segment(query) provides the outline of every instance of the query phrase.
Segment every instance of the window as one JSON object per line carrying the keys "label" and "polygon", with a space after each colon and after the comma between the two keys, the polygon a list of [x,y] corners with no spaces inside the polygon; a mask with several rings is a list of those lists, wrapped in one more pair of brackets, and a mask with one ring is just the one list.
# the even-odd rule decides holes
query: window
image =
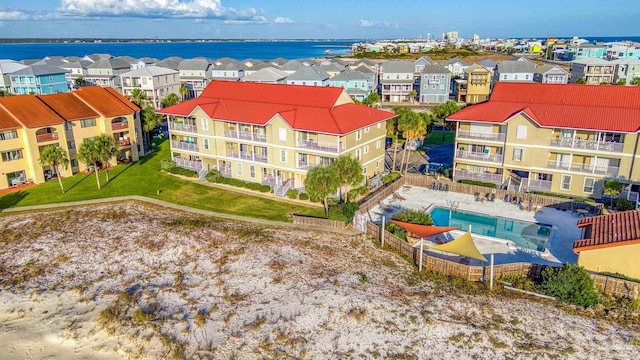
{"label": "window", "polygon": [[53,82],[53,78],[54,79],[52,75],[49,76],[49,81],[52,82]]}
{"label": "window", "polygon": [[435,85],[431,85],[431,89],[436,89],[437,87],[437,85],[433,84]]}
{"label": "window", "polygon": [[203,146],[205,150],[209,150],[209,139],[205,138],[203,140]]}
{"label": "window", "polygon": [[74,149],[76,148],[75,143],[76,142],[72,140],[67,142],[68,149]]}
{"label": "window", "polygon": [[593,178],[585,178],[584,181],[583,192],[588,193],[593,193],[594,186],[595,182],[595,179]]}
{"label": "window", "polygon": [[396,76],[396,79],[399,79],[400,77],[400,76],[398,73]]}
{"label": "window", "polygon": [[367,174],[368,170],[367,167],[363,167],[363,174]]}
{"label": "window", "polygon": [[280,160],[282,163],[286,163],[287,161],[287,151],[285,150],[281,150],[280,153]]}
{"label": "window", "polygon": [[377,141],[376,142],[376,149],[379,149],[381,145],[381,141],[379,140]]}
{"label": "window", "polygon": [[370,129],[370,127],[366,127],[364,130],[365,133],[369,133]]}
{"label": "window", "polygon": [[516,161],[522,161],[523,151],[523,149],[521,148],[514,148],[513,153],[513,160]]}
{"label": "window", "polygon": [[287,141],[287,133],[286,128],[279,128],[279,140],[282,141]]}
{"label": "window", "polygon": [[529,79],[529,75],[525,75],[525,79],[529,80],[527,79]]}
{"label": "window", "polygon": [[238,163],[240,162],[236,163],[236,172],[237,176],[242,176],[243,174],[242,163]]}
{"label": "window", "polygon": [[441,79],[445,79],[446,77],[443,73],[441,76]]}
{"label": "window", "polygon": [[437,79],[437,75],[433,74],[435,75],[432,75],[432,79],[435,80]]}
{"label": "window", "polygon": [[423,87],[423,89],[428,89],[428,85],[426,84],[424,84]]}
{"label": "window", "polygon": [[361,151],[360,149],[356,149],[355,156],[355,157],[357,160],[361,160]]}
{"label": "window", "polygon": [[2,152],[2,161],[6,162],[16,160],[23,158],[22,150],[14,150],[12,151]]}
{"label": "window", "polygon": [[362,130],[360,129],[361,130],[357,130],[356,133],[356,140],[361,140],[362,136]]}
{"label": "window", "polygon": [[78,167],[78,160],[76,159],[71,159],[70,163],[72,167]]}
{"label": "window", "polygon": [[367,145],[365,145],[364,148],[364,154],[368,154],[369,150],[369,146]]}
{"label": "window", "polygon": [[64,130],[72,130],[73,124],[72,122],[65,122],[64,128],[66,129]]}
{"label": "window", "polygon": [[526,139],[527,131],[527,126],[523,125],[518,125],[517,130],[516,138],[519,139]]}
{"label": "window", "polygon": [[518,80],[518,75],[515,75],[514,78],[516,80]]}
{"label": "window", "polygon": [[375,164],[375,168],[378,169],[380,164],[380,161],[378,160],[376,160]]}
{"label": "window", "polygon": [[96,120],[94,119],[86,119],[80,121],[81,125],[81,128],[92,127],[92,126],[96,126]]}
{"label": "window", "polygon": [[207,131],[208,129],[208,124],[207,119],[203,118],[201,120],[201,126],[202,130],[203,130]]}
{"label": "window", "polygon": [[561,190],[570,190],[571,184],[571,178],[573,178],[569,175],[562,175],[561,188]]}
{"label": "window", "polygon": [[249,168],[250,172],[250,176],[251,178],[255,178],[256,176],[256,169],[254,165],[250,165]]}
{"label": "window", "polygon": [[147,79],[146,77],[142,77],[142,84],[145,85],[147,84]]}
{"label": "window", "polygon": [[6,131],[0,132],[0,140],[6,140],[15,139],[18,137],[17,130],[8,130],[10,131]]}
{"label": "window", "polygon": [[505,75],[507,74],[503,75],[503,80],[506,80],[507,79],[507,75]]}

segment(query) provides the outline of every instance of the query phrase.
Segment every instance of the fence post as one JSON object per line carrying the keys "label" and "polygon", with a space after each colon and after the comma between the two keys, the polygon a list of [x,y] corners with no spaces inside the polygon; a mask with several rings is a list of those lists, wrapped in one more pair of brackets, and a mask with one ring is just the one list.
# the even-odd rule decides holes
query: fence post
{"label": "fence post", "polygon": [[384,241],[385,231],[385,227],[384,225],[386,220],[384,216],[382,216],[382,221],[380,227],[380,231],[381,247],[384,248]]}

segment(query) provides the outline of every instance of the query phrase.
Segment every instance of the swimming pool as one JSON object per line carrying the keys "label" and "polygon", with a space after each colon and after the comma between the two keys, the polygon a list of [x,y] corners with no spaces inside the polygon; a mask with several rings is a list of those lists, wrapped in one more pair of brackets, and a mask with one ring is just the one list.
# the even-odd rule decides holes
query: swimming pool
{"label": "swimming pool", "polygon": [[540,251],[544,251],[552,229],[551,225],[521,221],[512,219],[492,216],[457,210],[453,211],[449,209],[440,207],[435,207],[430,214],[435,225],[442,226],[460,226],[462,230],[467,230],[471,224],[471,232],[475,234],[482,235],[513,241],[518,247]]}

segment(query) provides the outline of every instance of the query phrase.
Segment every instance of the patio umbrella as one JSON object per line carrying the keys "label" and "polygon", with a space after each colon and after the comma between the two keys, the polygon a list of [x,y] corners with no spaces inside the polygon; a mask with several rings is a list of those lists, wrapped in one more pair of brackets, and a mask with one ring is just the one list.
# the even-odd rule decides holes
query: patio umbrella
{"label": "patio umbrella", "polygon": [[453,254],[484,261],[488,261],[480,252],[474,243],[470,232],[466,232],[466,233],[450,242],[432,247],[431,250],[437,250]]}
{"label": "patio umbrella", "polygon": [[449,231],[456,230],[460,229],[460,227],[449,227],[426,225],[414,224],[395,220],[391,220],[391,222],[416,235],[421,238],[425,238],[436,235],[444,233]]}

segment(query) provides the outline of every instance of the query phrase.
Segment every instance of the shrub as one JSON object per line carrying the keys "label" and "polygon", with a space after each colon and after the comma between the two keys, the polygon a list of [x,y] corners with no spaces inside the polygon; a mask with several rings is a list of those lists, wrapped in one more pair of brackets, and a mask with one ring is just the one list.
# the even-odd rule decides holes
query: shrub
{"label": "shrub", "polygon": [[336,198],[328,198],[327,201],[327,206],[335,206],[339,204],[340,199]]}
{"label": "shrub", "polygon": [[369,189],[367,186],[362,186],[350,190],[347,194],[349,199],[353,200],[354,199],[359,195],[363,195],[368,193]]}
{"label": "shrub", "polygon": [[271,191],[271,190],[270,186],[266,185],[261,185],[259,189],[260,192],[265,193]]}
{"label": "shrub", "polygon": [[194,171],[175,166],[165,171],[169,173],[188,177],[196,177],[199,175]]}
{"label": "shrub", "polygon": [[620,211],[624,211],[631,210],[635,209],[635,205],[634,202],[623,198],[618,198],[617,200],[616,198],[615,208]]}
{"label": "shrub", "polygon": [[170,169],[174,167],[175,167],[175,162],[170,158],[165,158],[160,161],[161,170],[162,170],[166,172],[169,172]]}
{"label": "shrub", "polygon": [[313,196],[310,196],[310,201],[314,203],[317,203],[321,201],[322,200],[318,198]]}
{"label": "shrub", "polygon": [[355,202],[349,202],[341,205],[342,214],[343,214],[345,218],[344,220],[346,225],[352,222],[355,215],[355,212],[359,210],[359,206],[360,205]]}
{"label": "shrub", "polygon": [[218,182],[219,179],[222,178],[220,171],[216,170],[209,170],[205,176],[206,181],[214,183]]}
{"label": "shrub", "polygon": [[397,172],[392,172],[388,174],[383,176],[382,180],[385,185],[394,181],[401,176],[401,173]]}
{"label": "shrub", "polygon": [[300,193],[299,195],[299,199],[302,200],[309,200],[309,195],[305,193]]}
{"label": "shrub", "polygon": [[586,269],[576,264],[570,264],[566,263],[561,267],[547,267],[542,274],[542,291],[547,295],[557,298],[559,301],[585,307],[593,306],[599,302],[599,296],[594,287],[594,282],[587,272]]}
{"label": "shrub", "polygon": [[291,199],[297,199],[299,194],[299,191],[296,189],[290,189],[286,192],[286,196]]}
{"label": "shrub", "polygon": [[452,170],[451,168],[446,168],[444,171],[444,175],[445,177],[450,179],[451,178]]}
{"label": "shrub", "polygon": [[479,181],[466,179],[462,179],[464,180],[460,180],[460,183],[464,184],[480,186],[491,188],[497,188],[497,185],[493,183]]}

